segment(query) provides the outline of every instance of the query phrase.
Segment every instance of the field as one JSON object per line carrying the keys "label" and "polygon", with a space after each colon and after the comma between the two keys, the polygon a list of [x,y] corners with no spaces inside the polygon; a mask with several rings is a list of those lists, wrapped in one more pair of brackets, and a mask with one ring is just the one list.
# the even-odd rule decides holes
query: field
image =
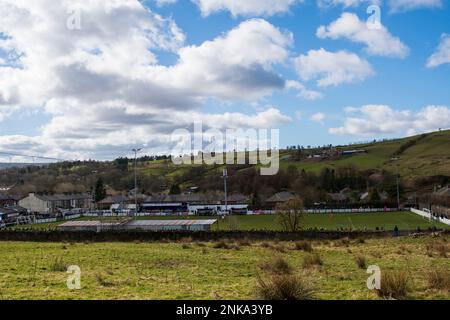
{"label": "field", "polygon": [[[412,238],[392,238],[373,240],[312,241],[313,253],[295,250],[295,242],[236,242],[223,244],[212,242],[194,243],[189,239],[176,243],[46,243],[0,242],[0,299],[194,299],[257,299],[257,277],[268,278],[268,272],[264,265],[270,259],[281,257],[291,265],[293,273],[301,276],[314,287],[314,299],[379,299],[376,293],[367,289],[366,282],[368,275],[365,268],[359,268],[354,259],[358,256],[364,257],[368,265],[378,265],[383,272],[402,271],[407,275],[409,290],[407,299],[450,299],[448,290],[431,287],[428,282],[430,272],[436,271],[448,278],[450,269],[448,236]],[[68,265],[78,265],[81,269],[81,290],[70,291],[66,286],[68,275],[65,270]],[[320,266],[304,266],[304,259],[312,254],[317,254],[324,263]]]}
{"label": "field", "polygon": [[[420,227],[423,231],[434,226],[440,229],[450,229],[450,227],[446,225],[438,223],[431,223],[427,220],[419,216],[409,212],[394,212],[390,213],[332,214],[309,214],[304,216],[302,223],[303,229],[315,228],[327,230],[331,231],[343,229],[349,230],[374,231],[378,228],[381,230],[392,231],[397,225],[400,230],[413,231]],[[241,230],[245,231],[252,230],[261,230],[280,231],[281,227],[275,215],[262,215],[260,216],[234,216],[223,219],[216,217],[188,217],[187,219],[219,219],[217,223],[213,226],[213,230]],[[47,224],[31,226],[26,225],[14,227],[16,229],[30,228],[43,229],[54,229],[61,223],[53,223]],[[151,218],[141,218],[144,219],[186,219],[183,217],[153,217]]]}

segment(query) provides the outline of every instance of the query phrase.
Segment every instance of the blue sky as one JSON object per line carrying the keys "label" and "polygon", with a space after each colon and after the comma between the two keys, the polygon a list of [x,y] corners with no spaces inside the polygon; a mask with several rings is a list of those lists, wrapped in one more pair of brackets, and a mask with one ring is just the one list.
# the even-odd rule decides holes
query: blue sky
{"label": "blue sky", "polygon": [[[367,10],[372,1],[354,0],[351,6],[342,5],[340,0],[327,0],[329,5],[318,5],[317,1],[283,0],[285,7],[275,7],[268,1],[262,1],[260,5],[239,7],[226,0],[170,1],[164,4],[151,0],[143,2],[151,16],[146,17],[133,3],[127,9],[133,13],[126,16],[101,16],[90,20],[98,8],[81,4],[82,29],[77,33],[67,33],[66,37],[76,37],[70,44],[71,52],[60,49],[64,40],[55,36],[47,36],[55,22],[43,28],[28,24],[30,38],[18,29],[20,17],[14,15],[6,22],[0,23],[0,32],[5,35],[0,43],[0,83],[4,88],[0,93],[0,149],[51,156],[67,156],[79,158],[112,158],[123,155],[134,145],[145,145],[147,153],[170,151],[167,134],[179,127],[186,127],[190,119],[215,117],[223,130],[233,118],[231,126],[262,127],[273,119],[272,127],[280,129],[281,146],[339,144],[383,138],[398,137],[450,127],[450,8],[447,1],[433,0],[401,0],[396,8],[390,0],[380,1],[382,31],[366,30]],[[252,59],[242,58],[237,62],[231,56],[220,62],[220,50],[241,53],[253,48],[253,37],[258,37],[259,27],[264,38],[254,42],[262,56],[266,52],[264,46],[275,44],[280,51],[270,52],[262,63],[256,53]],[[0,0],[1,10],[13,10],[15,6],[29,10],[31,16],[42,14],[39,5],[45,6],[47,0],[37,0],[38,5],[29,6],[19,1]],[[75,53],[97,45],[102,59]],[[225,77],[230,83],[209,83],[201,68],[215,78]],[[141,96],[141,83],[143,92],[156,85],[158,99]],[[102,24],[119,28],[115,35],[98,32]],[[112,100],[107,92],[119,93],[131,89],[132,97],[119,95]],[[142,28],[140,36],[128,42],[130,34],[137,28]],[[147,57],[139,41],[146,37],[143,45],[152,55]],[[139,24],[126,20],[137,14]],[[317,29],[322,26],[327,34],[319,36]],[[300,85],[302,89],[289,87],[288,82]],[[205,43],[212,42],[213,49],[206,50]],[[60,16],[48,16],[49,20],[59,21]],[[43,45],[50,45],[51,49],[39,51]],[[285,88],[276,84],[275,78],[284,83]],[[332,29],[332,24],[337,21],[341,27]],[[190,115],[181,124],[182,114]],[[147,71],[140,65],[152,65]],[[5,44],[7,38],[13,38],[12,43]],[[150,36],[144,30],[152,27]],[[236,121],[240,117],[247,117],[245,121]],[[138,119],[150,119],[148,124]],[[235,38],[228,36],[235,30]],[[234,77],[242,82],[233,83]]]}

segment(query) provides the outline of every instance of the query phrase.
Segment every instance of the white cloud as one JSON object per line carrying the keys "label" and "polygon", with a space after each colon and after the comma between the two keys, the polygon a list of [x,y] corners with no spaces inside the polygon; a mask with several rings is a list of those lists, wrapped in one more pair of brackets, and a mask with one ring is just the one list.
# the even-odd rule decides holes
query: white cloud
{"label": "white cloud", "polygon": [[311,120],[316,122],[323,123],[324,119],[325,121],[326,115],[324,113],[318,112],[320,113],[317,113],[311,116]]}
{"label": "white cloud", "polygon": [[158,7],[159,6],[163,6],[173,4],[177,2],[177,0],[155,0],[155,1]]}
{"label": "white cloud", "polygon": [[[34,137],[20,136],[0,136],[0,148],[67,158],[108,158],[128,152],[131,146],[145,145],[152,149],[168,150],[172,131],[181,127],[190,127],[194,120],[203,119],[208,126],[275,127],[290,120],[275,108],[248,115],[240,113],[206,114],[200,111],[205,100],[244,101],[258,100],[273,92],[285,89],[285,81],[274,70],[274,65],[284,63],[288,58],[293,38],[291,33],[280,30],[264,20],[248,20],[222,36],[197,46],[184,46],[185,36],[173,21],[145,9],[137,0],[79,0],[70,2],[47,0],[0,0],[0,12],[5,13],[0,20],[0,32],[8,36],[0,38],[0,49],[9,53],[6,67],[0,67],[0,110],[11,110],[15,108],[34,108],[47,113],[52,119],[40,129],[40,134]],[[71,30],[66,27],[70,6],[80,6],[81,29]],[[171,66],[160,65],[156,52],[169,51],[179,56],[178,62]],[[2,117],[9,113],[1,111]]]}
{"label": "white cloud", "polygon": [[316,100],[323,98],[323,94],[320,92],[308,89],[301,83],[297,81],[294,81],[290,80],[286,82],[286,89],[290,90],[294,90],[298,91],[298,96],[299,96],[307,100],[313,101]]}
{"label": "white cloud", "polygon": [[382,56],[404,58],[409,54],[409,49],[401,42],[399,38],[392,36],[386,27],[380,24],[377,25],[377,28],[370,27],[367,23],[360,20],[356,14],[344,12],[338,19],[327,26],[320,26],[316,33],[318,37],[323,39],[327,38],[336,39],[344,38],[357,43],[361,43],[366,45],[366,50],[369,54]]}
{"label": "white cloud", "polygon": [[441,41],[435,53],[429,57],[428,61],[427,62],[427,67],[429,68],[433,68],[441,65],[444,64],[450,63],[450,34],[443,34],[441,37]]}
{"label": "white cloud", "polygon": [[296,4],[305,1],[303,0],[229,0],[191,0],[198,5],[203,15],[207,16],[213,13],[221,11],[229,11],[234,16],[270,16],[275,14],[288,12],[291,7]]}
{"label": "white cloud", "polygon": [[337,86],[344,83],[351,83],[361,81],[374,74],[374,72],[369,62],[361,58],[357,55],[346,51],[330,52],[323,49],[311,50],[305,55],[301,55],[295,59],[296,68],[298,73],[303,80],[307,81],[318,78],[317,83],[320,87],[332,86]]}
{"label": "white cloud", "polygon": [[325,8],[327,7],[341,5],[346,8],[351,7],[356,7],[362,4],[379,4],[383,1],[379,0],[317,0],[317,3],[320,8]]}
{"label": "white cloud", "polygon": [[194,92],[202,97],[211,95],[221,99],[254,99],[269,94],[276,89],[283,89],[285,85],[284,81],[272,68],[275,64],[282,63],[289,57],[289,48],[294,40],[292,34],[288,32],[283,32],[266,21],[259,19],[253,19],[244,22],[223,36],[217,38],[212,41],[208,41],[199,46],[191,46],[180,49],[179,54],[179,62],[175,66],[157,71],[153,76],[155,80],[181,88],[189,87],[190,92]]}
{"label": "white cloud", "polygon": [[358,136],[362,137],[369,136],[377,136],[391,134],[404,134],[411,135],[419,133],[434,131],[440,129],[450,128],[450,108],[446,106],[436,106],[430,105],[416,112],[409,110],[397,110],[385,105],[367,105],[362,107],[358,110],[352,108],[352,115],[346,118],[344,126],[336,128],[330,128],[329,132],[333,134],[341,134]]}
{"label": "white cloud", "polygon": [[423,8],[441,8],[443,5],[442,0],[389,0],[389,4],[391,12],[399,12]]}

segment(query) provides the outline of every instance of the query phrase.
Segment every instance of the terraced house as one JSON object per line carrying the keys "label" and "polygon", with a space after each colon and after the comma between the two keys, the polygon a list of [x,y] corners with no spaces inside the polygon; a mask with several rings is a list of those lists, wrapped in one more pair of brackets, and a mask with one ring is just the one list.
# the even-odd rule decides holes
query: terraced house
{"label": "terraced house", "polygon": [[46,195],[40,194],[30,193],[27,197],[19,201],[19,205],[24,208],[25,208],[30,212],[55,214],[61,209],[73,209],[77,208],[82,209],[89,209],[91,205],[92,199],[91,195],[86,193],[82,194],[60,194]]}

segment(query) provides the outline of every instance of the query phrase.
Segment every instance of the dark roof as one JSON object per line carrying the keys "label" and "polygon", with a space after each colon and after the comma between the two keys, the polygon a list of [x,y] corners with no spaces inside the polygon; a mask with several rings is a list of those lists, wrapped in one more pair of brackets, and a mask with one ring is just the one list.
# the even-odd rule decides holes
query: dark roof
{"label": "dark roof", "polygon": [[246,196],[242,194],[240,194],[236,193],[238,194],[233,194],[227,198],[229,202],[234,202],[238,203],[238,202],[242,203],[246,203],[249,202],[249,197]]}
{"label": "dark roof", "polygon": [[11,196],[7,194],[0,193],[0,201],[3,200],[3,201],[10,200],[14,200],[16,199]]}
{"label": "dark roof", "polygon": [[126,202],[130,200],[129,197],[122,195],[119,195],[115,196],[110,196],[98,202],[100,204],[111,204],[122,203]]}
{"label": "dark roof", "polygon": [[56,194],[48,195],[36,194],[35,196],[39,199],[43,200],[44,201],[61,201],[80,200],[91,199],[91,195],[89,194]]}
{"label": "dark roof", "polygon": [[450,186],[445,186],[447,187],[442,188],[434,193],[436,194],[434,195],[441,196],[450,196]]}
{"label": "dark roof", "polygon": [[297,197],[293,194],[285,191],[286,192],[281,192],[276,194],[265,201],[268,202],[274,202],[272,203],[279,202],[287,202],[291,200],[293,200]]}

